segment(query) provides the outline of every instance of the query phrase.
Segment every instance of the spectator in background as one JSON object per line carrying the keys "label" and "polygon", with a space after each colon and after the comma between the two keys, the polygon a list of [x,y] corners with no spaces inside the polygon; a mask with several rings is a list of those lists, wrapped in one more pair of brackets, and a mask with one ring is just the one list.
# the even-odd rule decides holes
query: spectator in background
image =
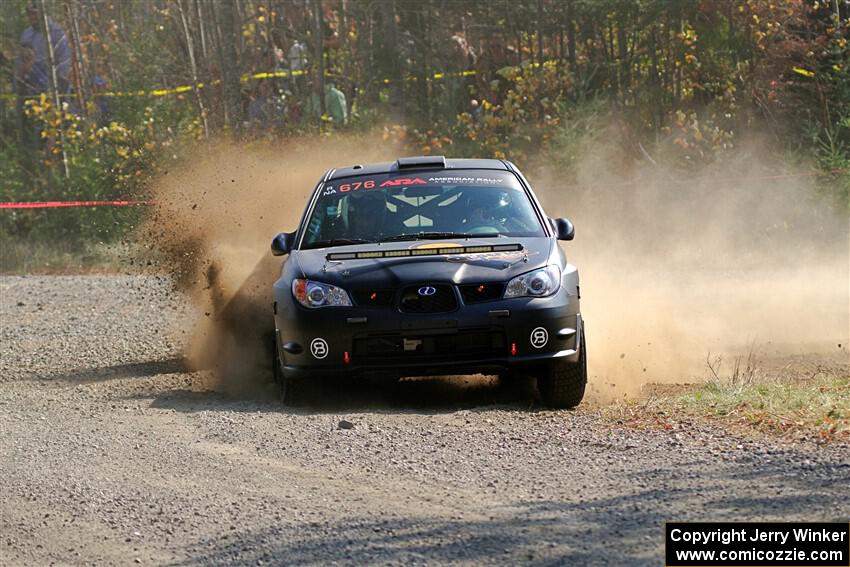
{"label": "spectator in background", "polygon": [[109,91],[109,86],[106,80],[99,75],[95,75],[93,82],[93,91],[95,96],[96,120],[98,125],[105,125],[109,123],[112,117],[109,101],[109,97],[102,95]]}
{"label": "spectator in background", "polygon": [[308,57],[308,50],[305,44],[296,39],[289,48],[286,55],[286,59],[289,70],[291,74],[290,79],[291,90],[299,97],[303,96],[310,91],[307,84],[307,74],[309,62]]}
{"label": "spectator in background", "polygon": [[22,44],[19,48],[16,60],[14,75],[14,89],[16,94],[21,97],[27,97],[35,95],[41,92],[46,92],[48,87],[46,75],[40,75],[33,73],[33,69],[35,62],[35,51],[30,44]]}
{"label": "spectator in background", "polygon": [[333,81],[326,82],[324,88],[324,116],[322,111],[320,94],[321,90],[319,84],[311,80],[308,85],[311,95],[305,98],[299,109],[298,119],[303,120],[305,125],[316,124],[319,120],[325,123],[329,123],[338,128],[344,127],[348,121],[348,111],[346,98],[343,92],[336,87]]}
{"label": "spectator in background", "polygon": [[474,51],[467,41],[464,32],[458,29],[453,32],[444,47],[444,53],[442,61],[446,70],[445,81],[447,112],[454,114],[465,111],[469,96],[468,87],[474,85],[474,81],[462,74],[474,68],[477,57]]}
{"label": "spectator in background", "polygon": [[449,67],[456,71],[461,71],[466,70],[474,66],[477,59],[477,56],[474,50],[467,41],[463,31],[458,30],[454,32],[449,41],[448,57],[449,57],[448,63]]}
{"label": "spectator in background", "polygon": [[478,57],[476,64],[477,73],[476,80],[476,91],[482,102],[486,101],[491,104],[496,105],[502,104],[504,95],[504,86],[506,82],[499,72],[514,64],[515,58],[515,50],[512,45],[507,45],[503,37],[495,35],[487,39],[482,53]]}
{"label": "spectator in background", "polygon": [[[109,97],[104,95],[110,90],[107,81],[99,75],[95,75],[91,84],[91,90],[93,95],[92,104],[89,108],[92,117],[98,126],[108,125],[111,120],[111,111],[109,101]],[[86,110],[80,107],[78,97],[70,97],[68,109],[71,113],[77,116],[86,116]]]}
{"label": "spectator in background", "polygon": [[302,71],[306,69],[308,65],[308,50],[304,43],[300,42],[299,40],[295,40],[289,49],[287,55],[288,66],[290,71]]}
{"label": "spectator in background", "polygon": [[276,95],[273,81],[269,79],[263,79],[259,83],[255,92],[252,96],[248,108],[248,117],[254,128],[261,130],[269,130],[275,127],[282,125],[282,120],[286,110],[282,106],[280,98]]}
{"label": "spectator in background", "polygon": [[[19,47],[14,67],[13,82],[15,93],[18,97],[17,105],[20,124],[20,143],[23,147],[33,150],[40,148],[43,141],[41,137],[41,123],[28,117],[24,110],[26,100],[48,90],[45,76],[33,72],[35,61],[35,51],[30,45],[26,44]],[[26,170],[36,167],[35,152],[25,152]]]}
{"label": "spectator in background", "polygon": [[[26,11],[30,24],[23,32],[20,39],[20,44],[32,48],[34,56],[33,62],[26,77],[27,83],[36,87],[42,92],[46,92],[50,83],[50,74],[48,48],[47,42],[42,29],[43,22],[42,15],[34,2],[27,3]],[[50,37],[53,47],[53,56],[56,72],[58,93],[68,93],[70,85],[68,78],[71,65],[71,56],[66,34],[60,26],[48,17],[48,26]]]}
{"label": "spectator in background", "polygon": [[344,93],[336,87],[332,81],[328,81],[325,86],[325,105],[326,111],[332,123],[337,127],[342,127],[346,125],[348,121],[347,102]]}

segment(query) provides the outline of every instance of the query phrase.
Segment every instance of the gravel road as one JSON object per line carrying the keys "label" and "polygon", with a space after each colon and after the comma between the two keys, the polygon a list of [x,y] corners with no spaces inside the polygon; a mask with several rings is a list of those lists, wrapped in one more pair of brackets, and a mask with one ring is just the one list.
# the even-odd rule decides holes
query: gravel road
{"label": "gravel road", "polygon": [[[589,406],[574,412],[533,410],[526,390],[457,381],[407,382],[379,392],[375,385],[329,393],[329,402],[299,411],[286,410],[270,399],[238,399],[208,390],[204,374],[185,371],[180,355],[192,314],[163,279],[123,276],[61,277],[6,277],[0,280],[0,565],[92,564],[101,565],[422,564],[662,564],[664,520],[849,520],[850,512],[850,451],[847,446],[817,447],[737,435],[700,423],[668,431],[632,431],[613,426]],[[339,429],[340,420],[348,420],[354,428]]]}

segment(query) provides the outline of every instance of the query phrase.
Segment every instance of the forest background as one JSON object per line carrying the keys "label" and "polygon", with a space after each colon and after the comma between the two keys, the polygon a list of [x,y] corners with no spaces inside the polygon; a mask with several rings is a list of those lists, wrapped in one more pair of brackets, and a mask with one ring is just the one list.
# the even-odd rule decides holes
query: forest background
{"label": "forest background", "polygon": [[[681,179],[718,163],[730,175],[751,175],[756,163],[764,176],[801,176],[811,181],[815,194],[846,214],[850,189],[850,2],[843,0],[501,0],[37,0],[30,2],[0,2],[0,202],[146,200],[153,181],[191,157],[199,145],[223,139],[281,149],[303,137],[361,135],[398,143],[410,153],[508,158],[528,169],[544,164],[553,168],[564,188],[575,182],[580,149],[601,136],[617,147],[609,167],[622,172],[647,163]],[[146,212],[144,206],[53,209],[12,209],[0,211],[0,239],[31,248],[43,242],[67,252],[125,240]],[[65,77],[49,72],[47,88],[35,93],[26,83],[21,61],[29,55],[21,40],[35,9],[40,29],[58,24],[66,40],[70,63]]]}

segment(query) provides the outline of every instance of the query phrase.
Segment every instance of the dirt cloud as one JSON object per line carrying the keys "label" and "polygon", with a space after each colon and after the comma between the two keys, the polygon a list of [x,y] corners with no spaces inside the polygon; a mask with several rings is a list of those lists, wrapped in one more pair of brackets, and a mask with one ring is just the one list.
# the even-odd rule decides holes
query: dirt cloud
{"label": "dirt cloud", "polygon": [[[705,377],[708,352],[730,359],[753,343],[760,352],[772,350],[792,355],[824,350],[846,357],[849,326],[848,215],[815,194],[810,177],[784,175],[772,157],[757,160],[758,148],[746,150],[747,159],[693,169],[687,178],[648,160],[641,164],[624,164],[615,143],[583,143],[578,155],[569,156],[577,175],[566,183],[549,168],[529,172],[531,181],[550,214],[568,216],[576,223],[577,239],[565,247],[581,274],[582,307],[587,323],[591,388],[603,399],[634,393],[646,382],[686,382]],[[309,193],[327,167],[390,160],[408,152],[379,142],[376,137],[302,138],[273,149],[231,144],[205,145],[185,169],[167,174],[156,187],[157,210],[143,230],[145,239],[164,256],[167,269],[198,310],[187,358],[193,369],[211,368],[215,388],[250,394],[263,390],[268,375],[271,285],[279,272],[280,260],[269,255],[269,243],[276,233],[295,228]]]}
{"label": "dirt cloud", "polygon": [[549,213],[570,217],[576,225],[576,240],[566,245],[569,259],[580,267],[583,312],[588,323],[590,383],[603,398],[634,394],[647,382],[692,382],[706,377],[708,355],[725,357],[729,369],[732,360],[752,348],[760,355],[828,352],[846,360],[850,318],[848,214],[815,191],[812,176],[792,174],[754,142],[741,150],[731,162],[691,168],[687,177],[648,158],[639,164],[624,164],[618,145],[602,141],[586,145],[575,158],[577,176],[565,184],[549,167],[530,177]]}
{"label": "dirt cloud", "polygon": [[271,240],[278,232],[295,230],[307,198],[326,169],[342,165],[395,159],[397,151],[375,140],[344,136],[331,139],[323,137],[301,138],[273,148],[222,142],[201,146],[186,167],[164,176],[155,187],[156,211],[142,229],[142,236],[160,258],[158,268],[165,268],[171,275],[179,291],[184,292],[197,309],[198,319],[191,331],[191,340],[185,356],[192,369],[212,369],[210,386],[232,393],[254,395],[265,390],[270,372],[271,287],[280,270],[281,259],[273,257],[269,251]]}

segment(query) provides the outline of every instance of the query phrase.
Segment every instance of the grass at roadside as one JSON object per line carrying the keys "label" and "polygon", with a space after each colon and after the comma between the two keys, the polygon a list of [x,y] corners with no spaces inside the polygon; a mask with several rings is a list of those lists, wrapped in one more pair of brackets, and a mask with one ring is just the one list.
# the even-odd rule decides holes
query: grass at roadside
{"label": "grass at roadside", "polygon": [[77,274],[100,273],[120,273],[126,271],[130,265],[131,257],[126,246],[118,245],[91,244],[82,246],[72,246],[61,241],[50,243],[42,241],[25,241],[14,239],[6,239],[0,246],[0,274]]}
{"label": "grass at roadside", "polygon": [[651,395],[647,398],[627,401],[611,406],[605,410],[607,416],[628,426],[672,428],[676,423],[699,418],[737,425],[756,431],[798,438],[805,438],[825,442],[838,439],[850,442],[850,380],[847,373],[847,366],[805,380],[756,382],[743,384],[720,380],[712,380],[702,384],[685,387],[680,392],[666,395]]}

